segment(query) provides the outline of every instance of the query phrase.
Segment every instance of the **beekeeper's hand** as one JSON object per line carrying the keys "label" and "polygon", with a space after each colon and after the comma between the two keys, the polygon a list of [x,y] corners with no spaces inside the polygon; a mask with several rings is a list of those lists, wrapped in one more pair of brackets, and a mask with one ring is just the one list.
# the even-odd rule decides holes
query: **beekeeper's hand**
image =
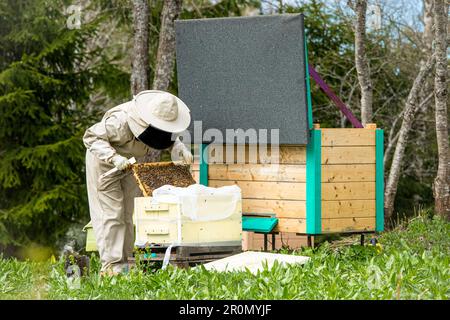
{"label": "beekeeper's hand", "polygon": [[111,160],[113,164],[117,169],[122,171],[130,167],[131,165],[130,161],[127,158],[120,155],[117,155],[113,156],[112,160]]}

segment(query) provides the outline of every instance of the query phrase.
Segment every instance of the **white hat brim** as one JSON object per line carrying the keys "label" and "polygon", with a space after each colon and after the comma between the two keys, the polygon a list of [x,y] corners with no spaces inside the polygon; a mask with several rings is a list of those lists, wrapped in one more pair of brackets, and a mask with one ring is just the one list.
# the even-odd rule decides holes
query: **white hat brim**
{"label": "white hat brim", "polygon": [[171,94],[163,91],[155,90],[149,90],[139,93],[135,98],[136,110],[140,117],[148,124],[158,129],[168,132],[175,133],[179,133],[185,131],[188,127],[191,121],[190,111],[186,104],[182,100],[177,97],[173,95],[172,96],[176,98],[178,107],[178,114],[176,119],[172,121],[167,121],[159,118],[154,115],[152,111],[155,106],[151,104],[152,96],[159,94]]}

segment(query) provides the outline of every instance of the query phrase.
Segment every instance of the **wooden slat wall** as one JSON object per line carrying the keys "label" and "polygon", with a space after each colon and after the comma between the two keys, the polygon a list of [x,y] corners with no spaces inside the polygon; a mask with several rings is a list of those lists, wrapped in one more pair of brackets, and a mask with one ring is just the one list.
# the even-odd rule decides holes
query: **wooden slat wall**
{"label": "wooden slat wall", "polygon": [[[235,152],[227,155],[227,148],[222,145],[209,145],[208,150],[209,167],[208,174],[209,185],[215,187],[236,184],[243,190],[243,212],[266,213],[275,213],[280,220],[276,230],[282,232],[306,233],[306,146],[281,146],[278,152],[279,160],[277,164],[267,163],[271,158],[270,146],[267,147],[267,152],[245,145],[234,145],[230,150]],[[333,232],[370,231],[375,230],[375,129],[328,129],[322,128],[322,160],[322,233]],[[199,174],[198,158],[192,167],[194,177],[198,182]],[[254,151],[252,157],[248,151]]]}
{"label": "wooden slat wall", "polygon": [[[275,213],[279,219],[276,231],[283,232],[306,233],[306,146],[280,146],[278,151],[279,161],[270,158],[278,153],[271,153],[271,147],[267,146],[267,152],[244,145],[234,145],[234,154],[227,154],[226,146],[218,145],[210,146],[208,148],[209,167],[208,172],[208,181],[210,186],[215,187],[236,184],[242,189],[243,201],[243,212],[262,213]],[[193,171],[194,178],[198,181],[199,173],[198,159],[194,160]],[[276,163],[267,163],[269,160]],[[241,163],[242,158],[246,163]],[[248,151],[254,151],[253,155]]]}
{"label": "wooden slat wall", "polygon": [[322,128],[322,232],[337,232],[370,231],[375,230],[375,129],[328,129]]}

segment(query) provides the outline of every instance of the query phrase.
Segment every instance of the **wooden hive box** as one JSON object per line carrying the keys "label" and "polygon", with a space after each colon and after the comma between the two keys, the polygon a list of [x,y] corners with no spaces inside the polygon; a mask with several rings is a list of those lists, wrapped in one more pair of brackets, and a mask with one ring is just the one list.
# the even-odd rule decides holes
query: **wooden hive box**
{"label": "wooden hive box", "polygon": [[[147,244],[155,244],[168,245],[174,243],[178,245],[185,245],[240,246],[242,239],[242,212],[241,201],[237,202],[232,215],[225,219],[209,221],[196,221],[182,215],[182,208],[180,204],[174,202],[171,196],[167,196],[167,201],[161,200],[155,203],[152,197],[135,197],[134,223],[136,228],[136,239]],[[220,213],[220,210],[214,210],[218,205],[216,201],[212,201],[210,207],[212,213],[216,212]]]}
{"label": "wooden hive box", "polygon": [[[226,147],[222,145],[202,145],[201,149],[206,150],[201,157],[213,160],[208,163],[199,161],[201,153],[197,151],[193,171],[195,181],[214,187],[236,184],[242,189],[242,209],[244,213],[274,213],[280,219],[275,231],[311,235],[317,235],[327,233],[349,233],[382,231],[384,218],[383,209],[383,131],[372,125],[365,128],[315,128],[311,131],[310,142],[307,146],[281,145],[279,149],[279,164],[268,164],[259,155],[256,163],[251,160],[252,154],[248,151],[256,146],[242,145],[231,146],[235,151],[232,159],[226,153]],[[217,153],[222,153],[223,161],[216,161]],[[237,159],[245,159],[244,163],[238,163]]]}
{"label": "wooden hive box", "polygon": [[240,246],[242,238],[242,200],[237,201],[231,215],[224,219],[215,220],[214,215],[219,215],[223,212],[224,202],[229,198],[216,195],[202,195],[197,198],[197,205],[213,215],[204,220],[193,220],[183,214],[183,204],[173,195],[163,195],[157,201],[152,196],[152,192],[156,189],[167,184],[178,187],[186,187],[196,183],[189,171],[188,166],[175,165],[171,162],[158,162],[156,163],[146,163],[133,165],[132,169],[135,178],[144,196],[134,198],[134,223],[136,231],[136,239],[141,243],[167,245],[174,243],[178,245]]}

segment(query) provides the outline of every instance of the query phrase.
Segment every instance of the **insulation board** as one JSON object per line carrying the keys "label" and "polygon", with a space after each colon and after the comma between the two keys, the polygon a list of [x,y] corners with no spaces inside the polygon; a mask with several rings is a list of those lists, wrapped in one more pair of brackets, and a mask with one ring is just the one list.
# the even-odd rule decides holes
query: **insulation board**
{"label": "insulation board", "polygon": [[283,14],[246,17],[176,20],[176,40],[178,95],[191,109],[192,121],[189,129],[193,135],[193,122],[202,120],[202,132],[212,128],[220,130],[223,140],[219,136],[209,137],[196,137],[195,143],[210,142],[223,143],[228,129],[256,129],[267,129],[270,143],[270,129],[279,129],[279,144],[297,144],[304,145],[308,143],[308,112],[306,96],[304,19],[302,14]]}

